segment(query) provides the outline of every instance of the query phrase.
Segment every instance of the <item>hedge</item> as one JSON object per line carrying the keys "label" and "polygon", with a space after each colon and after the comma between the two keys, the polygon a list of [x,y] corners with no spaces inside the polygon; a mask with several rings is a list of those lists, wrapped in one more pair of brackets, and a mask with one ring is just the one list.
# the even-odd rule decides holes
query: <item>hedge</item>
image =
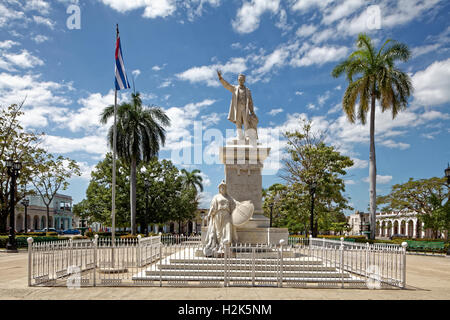
{"label": "hedge", "polygon": [[[32,236],[33,240],[33,242],[42,242],[55,241],[64,239],[68,239],[66,238],[61,238],[53,236]],[[16,242],[17,248],[26,248],[28,247],[27,238],[30,236],[17,236],[16,238]],[[0,248],[6,248],[6,246],[8,242],[8,236],[0,236]]]}

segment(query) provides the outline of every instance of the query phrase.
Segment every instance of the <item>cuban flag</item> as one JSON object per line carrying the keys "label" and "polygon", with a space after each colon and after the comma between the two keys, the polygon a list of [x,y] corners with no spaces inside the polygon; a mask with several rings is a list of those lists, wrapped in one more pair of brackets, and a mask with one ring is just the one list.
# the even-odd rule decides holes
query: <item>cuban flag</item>
{"label": "cuban flag", "polygon": [[115,54],[115,86],[116,90],[118,90],[129,89],[130,87],[125,70],[125,69],[120,41],[120,37],[117,37],[116,47]]}

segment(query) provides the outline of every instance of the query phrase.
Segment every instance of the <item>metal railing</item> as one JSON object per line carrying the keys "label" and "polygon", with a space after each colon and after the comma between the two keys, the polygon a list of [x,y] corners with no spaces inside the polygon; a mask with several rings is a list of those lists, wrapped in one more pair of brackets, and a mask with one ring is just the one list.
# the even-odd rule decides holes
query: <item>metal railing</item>
{"label": "metal railing", "polygon": [[352,243],[327,239],[303,238],[289,239],[287,244],[282,240],[279,245],[267,244],[226,244],[223,251],[215,253],[213,257],[205,257],[200,236],[160,236],[129,239],[117,239],[115,243],[106,238],[100,239],[96,236],[93,240],[75,240],[35,243],[29,237],[29,268],[28,281],[29,285],[78,287],[85,286],[194,286],[212,287],[245,286],[301,287],[318,287],[387,288],[397,287],[404,288],[406,284],[406,246],[386,246]]}

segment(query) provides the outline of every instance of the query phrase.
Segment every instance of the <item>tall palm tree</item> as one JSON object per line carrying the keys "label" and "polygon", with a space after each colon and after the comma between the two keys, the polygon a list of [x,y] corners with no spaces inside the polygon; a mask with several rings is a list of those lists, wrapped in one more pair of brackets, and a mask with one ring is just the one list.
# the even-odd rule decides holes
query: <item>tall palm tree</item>
{"label": "tall palm tree", "polygon": [[[376,100],[380,100],[382,112],[390,109],[393,120],[398,113],[407,107],[409,97],[413,89],[410,77],[395,66],[396,61],[406,61],[410,58],[411,54],[407,45],[388,39],[378,51],[376,51],[369,36],[361,33],[356,40],[357,49],[344,61],[338,64],[332,71],[332,76],[336,78],[345,73],[349,84],[344,94],[342,105],[349,121],[354,124],[356,117],[365,125],[367,114],[370,109],[370,163],[369,168],[370,192],[370,238],[375,239],[376,213],[376,168],[375,145],[375,118]],[[355,104],[359,97],[358,111],[355,110]]]}
{"label": "tall palm tree", "polygon": [[190,172],[184,169],[180,169],[183,176],[183,187],[186,188],[193,188],[196,190],[200,190],[200,192],[203,192],[203,186],[202,181],[203,183],[203,178],[199,175],[201,171],[197,169],[194,169],[194,170]]}
{"label": "tall palm tree", "polygon": [[[117,143],[116,147],[118,156],[130,164],[130,198],[131,220],[131,228],[132,234],[136,234],[136,170],[137,166],[140,161],[148,161],[157,155],[160,149],[160,146],[165,144],[166,132],[164,127],[170,125],[170,120],[163,110],[158,107],[143,107],[141,98],[139,93],[132,93],[131,98],[131,102],[122,103],[117,109]],[[114,105],[105,108],[102,112],[100,122],[104,125],[114,114]],[[109,130],[108,135],[109,145],[113,147],[113,126]]]}

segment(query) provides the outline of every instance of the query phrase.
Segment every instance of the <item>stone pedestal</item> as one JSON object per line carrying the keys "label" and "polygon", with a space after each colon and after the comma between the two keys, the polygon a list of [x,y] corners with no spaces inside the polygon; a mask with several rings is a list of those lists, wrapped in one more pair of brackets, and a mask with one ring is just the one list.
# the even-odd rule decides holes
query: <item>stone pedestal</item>
{"label": "stone pedestal", "polygon": [[262,176],[263,162],[269,156],[270,148],[263,147],[255,141],[241,140],[236,139],[229,144],[220,148],[219,156],[221,161],[225,167],[225,179],[227,186],[227,193],[232,197],[238,201],[243,201],[250,200],[253,204],[255,209],[253,216],[247,223],[237,228],[238,237],[240,243],[278,243],[280,239],[288,240],[288,229],[284,228],[269,228],[270,224],[270,220],[263,215],[262,202]]}

